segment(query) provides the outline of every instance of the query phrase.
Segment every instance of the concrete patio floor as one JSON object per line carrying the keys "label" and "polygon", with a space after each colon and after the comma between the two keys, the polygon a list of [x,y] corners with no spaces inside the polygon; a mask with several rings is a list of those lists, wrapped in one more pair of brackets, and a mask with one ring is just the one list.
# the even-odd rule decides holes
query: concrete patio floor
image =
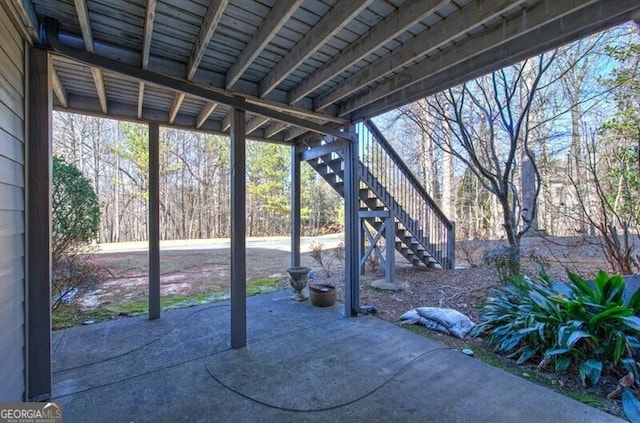
{"label": "concrete patio floor", "polygon": [[621,420],[448,348],[374,317],[344,318],[342,306],[320,308],[290,300],[287,291],[248,298],[248,346],[235,351],[229,348],[229,303],[216,303],[184,309],[164,312],[160,320],[150,322],[144,317],[130,318],[53,332],[54,401],[62,403],[64,422],[496,422],[612,422]]}

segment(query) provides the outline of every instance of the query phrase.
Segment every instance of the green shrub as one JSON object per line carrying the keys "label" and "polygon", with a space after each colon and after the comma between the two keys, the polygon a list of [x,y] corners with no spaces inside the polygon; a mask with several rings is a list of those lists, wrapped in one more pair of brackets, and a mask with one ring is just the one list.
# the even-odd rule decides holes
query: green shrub
{"label": "green shrub", "polygon": [[52,281],[52,311],[56,310],[61,303],[71,301],[74,293],[85,284],[99,280],[98,269],[88,260],[88,256],[84,253],[88,252],[88,244],[95,239],[98,231],[100,214],[97,196],[90,182],[80,171],[76,166],[54,156],[53,161],[52,190],[52,263],[53,276]]}
{"label": "green shrub", "polygon": [[92,241],[96,236],[99,228],[100,216],[99,206],[96,194],[89,180],[80,171],[76,166],[54,156],[53,160],[52,195],[52,253],[54,262],[64,255],[76,252],[78,246]]}
{"label": "green shrub", "polygon": [[498,288],[485,304],[481,319],[473,334],[486,333],[488,339],[497,351],[516,357],[519,364],[532,360],[539,360],[539,365],[544,366],[553,363],[557,372],[576,370],[585,385],[593,385],[597,383],[603,370],[610,365],[622,371],[621,360],[625,357],[634,357],[634,348],[640,347],[638,335],[640,320],[636,315],[640,310],[640,291],[636,292],[628,302],[624,301],[625,280],[620,276],[610,276],[600,271],[592,284],[575,274],[568,271],[570,282],[566,284],[552,281],[543,273],[535,280],[522,276],[511,278],[505,286]]}

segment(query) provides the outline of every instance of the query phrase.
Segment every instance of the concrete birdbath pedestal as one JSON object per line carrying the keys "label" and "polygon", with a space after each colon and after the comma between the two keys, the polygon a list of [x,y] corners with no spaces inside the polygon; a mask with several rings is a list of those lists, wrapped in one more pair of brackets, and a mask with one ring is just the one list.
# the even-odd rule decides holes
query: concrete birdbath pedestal
{"label": "concrete birdbath pedestal", "polygon": [[306,296],[302,294],[302,290],[307,286],[308,280],[308,275],[311,269],[307,267],[292,267],[287,269],[290,277],[290,283],[294,290],[294,296],[291,298],[297,301],[303,301],[308,300]]}

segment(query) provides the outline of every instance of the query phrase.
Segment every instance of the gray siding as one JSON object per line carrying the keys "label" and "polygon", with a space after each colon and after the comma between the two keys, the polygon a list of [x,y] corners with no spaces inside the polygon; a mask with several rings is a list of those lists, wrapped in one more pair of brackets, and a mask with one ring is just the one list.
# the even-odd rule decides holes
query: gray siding
{"label": "gray siding", "polygon": [[24,220],[25,202],[24,154],[25,128],[25,90],[24,45],[18,31],[13,25],[4,9],[0,6],[0,382],[0,401],[24,401],[25,383],[25,261],[25,224]]}

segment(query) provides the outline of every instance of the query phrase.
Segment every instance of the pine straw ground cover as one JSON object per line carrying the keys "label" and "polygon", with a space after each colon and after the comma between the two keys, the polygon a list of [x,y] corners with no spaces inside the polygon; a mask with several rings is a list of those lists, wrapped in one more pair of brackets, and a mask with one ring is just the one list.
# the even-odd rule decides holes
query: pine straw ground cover
{"label": "pine straw ground cover", "polygon": [[[484,303],[492,289],[500,285],[498,274],[494,266],[482,263],[484,253],[498,247],[499,242],[488,242],[470,241],[457,247],[457,262],[462,268],[453,270],[423,269],[404,264],[398,256],[395,277],[395,281],[404,288],[397,291],[385,291],[371,287],[371,282],[385,277],[382,269],[371,271],[369,266],[361,280],[361,305],[375,305],[378,317],[395,324],[400,323],[400,316],[410,309],[423,306],[453,308],[469,316],[474,322],[478,322]],[[556,374],[552,369],[540,369],[534,364],[516,365],[514,360],[495,352],[485,339],[469,337],[461,340],[420,327],[411,325],[403,327],[456,349],[471,348],[478,359],[511,372],[615,415],[625,417],[619,400],[608,399],[607,395],[617,388],[617,378],[604,375],[596,387],[585,388],[576,374]],[[562,239],[533,237],[523,241],[523,271],[535,276],[543,263],[548,274],[556,280],[567,280],[566,268],[588,277],[607,266],[601,251],[592,240],[577,238],[566,238]],[[341,270],[334,266],[329,277],[319,269],[320,278],[335,284],[338,289],[338,297],[343,299]]]}

